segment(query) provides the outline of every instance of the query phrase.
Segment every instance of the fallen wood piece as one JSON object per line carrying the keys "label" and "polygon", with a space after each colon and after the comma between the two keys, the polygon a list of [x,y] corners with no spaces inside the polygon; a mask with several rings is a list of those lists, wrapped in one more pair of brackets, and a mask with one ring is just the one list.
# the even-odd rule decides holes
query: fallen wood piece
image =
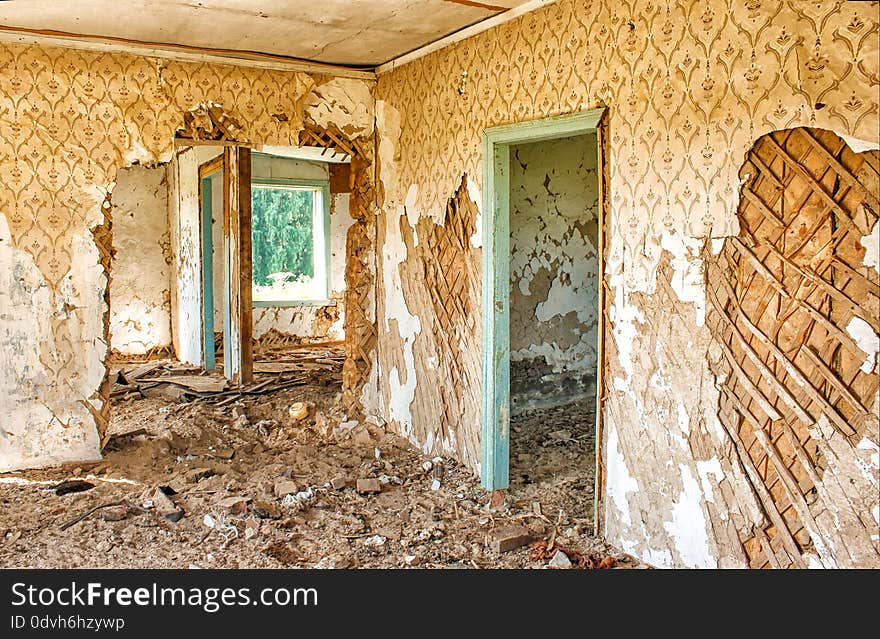
{"label": "fallen wood piece", "polygon": [[189,375],[175,375],[157,378],[146,378],[142,380],[145,382],[168,383],[183,387],[194,391],[198,393],[214,393],[223,391],[227,386],[227,380],[221,378],[217,378]]}
{"label": "fallen wood piece", "polygon": [[123,500],[104,504],[94,507],[80,515],[60,526],[60,530],[65,530],[70,527],[83,520],[92,514],[102,509],[112,507],[118,506],[128,503]]}
{"label": "fallen wood piece", "polygon": [[121,369],[116,379],[121,379],[122,383],[129,385],[133,384],[141,378],[146,376],[164,366],[166,362],[160,361],[152,361],[129,369],[125,368]]}

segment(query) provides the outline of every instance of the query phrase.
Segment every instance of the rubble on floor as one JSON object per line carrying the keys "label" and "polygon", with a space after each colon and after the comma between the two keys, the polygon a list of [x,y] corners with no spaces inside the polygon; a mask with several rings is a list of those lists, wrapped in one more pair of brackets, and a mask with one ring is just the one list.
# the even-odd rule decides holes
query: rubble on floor
{"label": "rubble on floor", "polygon": [[[376,425],[357,422],[344,413],[340,400],[341,355],[335,351],[297,362],[321,365],[267,372],[272,392],[207,391],[183,383],[184,392],[176,399],[144,393],[146,384],[173,385],[176,374],[209,378],[166,362],[144,373],[121,369],[126,393],[117,393],[103,462],[0,475],[0,567],[257,568],[302,567],[329,568],[426,568],[565,567],[565,557],[573,567],[642,567],[637,562],[594,539],[584,511],[592,509],[592,493],[585,492],[583,483],[560,480],[535,467],[544,453],[532,453],[528,484],[522,480],[523,466],[515,464],[516,482],[495,508],[476,477],[451,459],[428,459],[407,442]],[[493,547],[498,531],[516,526],[523,543],[511,548]],[[73,492],[57,491],[61,480],[92,484]],[[546,451],[581,445],[555,438]],[[305,417],[300,407],[293,418],[290,408],[299,402],[308,409]],[[573,492],[563,499],[563,487]],[[302,383],[285,385],[302,376]]]}
{"label": "rubble on floor", "polygon": [[559,513],[569,520],[573,535],[592,535],[594,522],[595,449],[595,398],[587,395],[563,405],[537,409],[528,409],[511,416],[510,464],[510,496],[518,495],[526,508],[531,507],[535,513],[535,524],[540,530],[556,524]]}

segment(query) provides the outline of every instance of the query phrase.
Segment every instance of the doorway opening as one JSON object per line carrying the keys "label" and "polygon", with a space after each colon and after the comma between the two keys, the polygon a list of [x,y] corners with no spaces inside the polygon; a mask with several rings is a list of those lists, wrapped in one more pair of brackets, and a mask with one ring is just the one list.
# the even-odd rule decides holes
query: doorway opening
{"label": "doorway opening", "polygon": [[[307,346],[325,346],[330,354],[340,351],[345,338],[344,325],[346,234],[354,221],[349,212],[350,159],[339,154],[327,153],[317,157],[307,149],[298,147],[272,147],[271,152],[251,152],[249,164],[250,244],[251,356],[254,360]],[[224,231],[224,158],[222,154],[199,166],[201,223],[202,309],[204,367],[209,371],[227,362],[229,315],[227,267],[228,255]],[[255,368],[267,368],[256,362]]]}
{"label": "doorway opening", "polygon": [[527,496],[532,492],[558,505],[584,525],[596,527],[601,421],[603,306],[602,286],[606,180],[603,171],[601,143],[605,137],[599,122],[603,109],[491,129],[484,133],[484,345],[483,486],[491,490],[517,488]]}

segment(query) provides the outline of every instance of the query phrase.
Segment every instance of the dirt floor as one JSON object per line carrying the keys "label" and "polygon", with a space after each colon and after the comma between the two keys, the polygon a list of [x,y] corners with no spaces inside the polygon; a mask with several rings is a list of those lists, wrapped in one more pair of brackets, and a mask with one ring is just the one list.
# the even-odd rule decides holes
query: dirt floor
{"label": "dirt floor", "polygon": [[[511,494],[522,500],[532,499],[533,504],[539,504],[542,512],[555,522],[560,516],[575,526],[577,531],[590,533],[593,529],[595,460],[594,429],[594,399],[584,398],[563,405],[539,409],[527,409],[511,417],[510,472]],[[552,511],[543,510],[552,507]]]}
{"label": "dirt floor", "polygon": [[[151,391],[149,398],[130,391],[114,401],[110,440],[101,463],[0,475],[0,567],[257,568],[305,567],[324,568],[541,568],[570,561],[574,567],[642,567],[592,536],[592,499],[591,440],[566,426],[574,412],[591,410],[588,405],[524,413],[515,425],[511,488],[499,505],[471,473],[450,459],[427,458],[405,441],[379,427],[348,420],[340,405],[339,358],[308,372],[306,381],[267,394],[247,396],[219,408],[206,399]],[[534,542],[501,553],[493,539],[510,526],[526,526]],[[86,490],[59,495],[54,488],[61,480],[83,479]],[[358,480],[374,479],[379,492],[358,492]],[[298,401],[307,404],[308,415],[298,420],[290,411]]]}

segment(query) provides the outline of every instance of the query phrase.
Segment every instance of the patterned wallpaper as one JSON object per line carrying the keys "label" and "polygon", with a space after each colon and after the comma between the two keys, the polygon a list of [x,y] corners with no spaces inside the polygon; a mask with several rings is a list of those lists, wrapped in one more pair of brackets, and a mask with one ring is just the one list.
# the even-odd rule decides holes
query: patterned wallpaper
{"label": "patterned wallpaper", "polygon": [[381,77],[379,97],[401,110],[400,164],[395,167],[401,185],[420,184],[417,209],[438,219],[464,173],[481,183],[480,135],[485,127],[561,114],[602,105],[610,106],[612,194],[616,230],[631,252],[630,284],[643,280],[648,264],[638,264],[646,234],[679,227],[692,237],[729,235],[734,229],[739,166],[752,142],[766,132],[802,124],[832,129],[867,141],[878,139],[878,3],[777,1],[767,0],[727,1],[561,0],[555,4],[413,62]]}
{"label": "patterned wallpaper", "polygon": [[117,54],[101,54],[70,49],[17,46],[4,46],[0,48],[0,175],[4,188],[0,189],[0,208],[7,213],[15,244],[32,253],[50,285],[55,287],[71,265],[70,231],[95,220],[97,189],[114,181],[117,169],[134,160],[145,162],[170,159],[174,131],[183,125],[183,113],[202,102],[214,101],[243,123],[247,140],[279,145],[294,145],[302,121],[294,102],[309,92],[314,83],[308,75],[202,63],[194,64]]}
{"label": "patterned wallpaper", "polygon": [[[442,224],[448,202],[465,176],[478,199],[482,180],[481,135],[484,128],[604,106],[608,108],[610,187],[607,258],[608,308],[606,431],[602,455],[607,478],[603,515],[606,535],[612,542],[658,566],[746,566],[733,522],[757,522],[759,507],[718,421],[718,392],[706,358],[714,343],[703,325],[705,297],[702,257],[706,239],[736,234],[740,167],[753,142],[768,131],[804,126],[832,129],[847,137],[857,151],[880,138],[880,4],[873,2],[770,0],[622,0],[617,2],[561,0],[553,4],[380,76],[377,111],[385,215],[395,220],[378,227],[415,226],[422,215]],[[477,401],[469,402],[470,411],[450,423],[439,408],[443,401],[428,368],[416,368],[416,379],[399,382],[415,389],[410,426],[435,454],[448,453],[439,443],[453,442],[458,456],[476,468],[471,442],[479,429]],[[433,308],[405,292],[384,291],[379,309],[405,309],[412,325],[426,324]],[[380,345],[380,375],[401,370],[399,337],[389,334]],[[466,378],[479,379],[479,350],[466,354]],[[440,348],[425,353],[438,369],[450,364]],[[409,350],[421,353],[432,338],[418,334]],[[416,258],[410,255],[399,267],[403,273]]]}
{"label": "patterned wallpaper", "polygon": [[183,113],[203,102],[216,102],[243,125],[244,140],[275,145],[295,145],[302,125],[303,99],[316,83],[309,75],[204,63],[196,64],[62,48],[0,45],[0,265],[10,264],[0,281],[0,432],[0,469],[96,457],[98,448],[93,424],[103,408],[98,391],[105,374],[106,337],[103,324],[106,281],[100,262],[102,243],[96,243],[91,230],[105,222],[101,206],[119,168],[131,164],[170,160],[174,133],[183,123]]}

